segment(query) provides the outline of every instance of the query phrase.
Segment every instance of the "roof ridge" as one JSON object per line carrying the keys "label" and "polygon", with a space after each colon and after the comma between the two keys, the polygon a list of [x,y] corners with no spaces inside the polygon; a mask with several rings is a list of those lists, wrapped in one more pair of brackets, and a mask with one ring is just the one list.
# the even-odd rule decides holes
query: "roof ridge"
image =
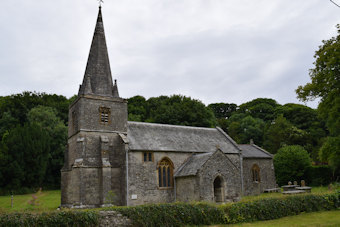
{"label": "roof ridge", "polygon": [[212,128],[199,126],[191,126],[179,125],[175,125],[159,123],[144,122],[132,121],[128,121],[128,123],[133,124],[143,124],[147,125],[164,126],[174,127],[183,128],[190,128],[197,129],[212,130],[216,130],[216,128]]}

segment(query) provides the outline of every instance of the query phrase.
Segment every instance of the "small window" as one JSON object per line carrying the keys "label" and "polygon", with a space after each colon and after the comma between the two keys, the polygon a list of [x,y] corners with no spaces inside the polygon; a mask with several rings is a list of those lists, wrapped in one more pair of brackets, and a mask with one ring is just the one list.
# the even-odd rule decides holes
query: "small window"
{"label": "small window", "polygon": [[160,188],[169,188],[173,186],[173,166],[170,160],[166,158],[164,158],[159,162],[158,169],[158,183]]}
{"label": "small window", "polygon": [[105,124],[109,124],[110,122],[110,108],[104,107],[100,107],[99,109],[100,119],[100,123]]}
{"label": "small window", "polygon": [[258,165],[256,164],[254,164],[252,168],[252,178],[254,182],[260,182],[260,169]]}
{"label": "small window", "polygon": [[153,162],[153,152],[144,152],[143,155],[143,161],[146,162]]}

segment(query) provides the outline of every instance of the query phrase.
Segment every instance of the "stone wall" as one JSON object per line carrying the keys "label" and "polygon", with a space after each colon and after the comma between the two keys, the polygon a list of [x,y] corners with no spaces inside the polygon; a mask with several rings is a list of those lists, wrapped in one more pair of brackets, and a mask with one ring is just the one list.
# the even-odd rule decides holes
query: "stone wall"
{"label": "stone wall", "polygon": [[215,152],[213,156],[204,164],[198,175],[199,179],[200,200],[210,201],[214,201],[214,180],[218,177],[222,177],[222,185],[224,188],[224,192],[223,194],[225,202],[232,201],[236,201],[240,199],[241,193],[241,178],[240,169],[239,154],[224,154],[221,152]]}
{"label": "stone wall", "polygon": [[[264,189],[277,187],[276,186],[275,174],[274,170],[273,161],[272,159],[257,159],[254,158],[250,159],[243,159],[243,166],[244,188],[244,195],[254,195],[262,193]],[[252,172],[252,168],[254,164],[258,165],[260,169],[260,182],[255,182],[253,181]]]}
{"label": "stone wall", "polygon": [[[69,122],[68,133],[69,137],[75,134],[80,130],[89,130],[93,131],[100,130],[112,131],[127,132],[127,101],[123,99],[119,98],[114,98],[104,97],[92,95],[86,95],[79,98],[70,106],[69,113]],[[100,119],[101,117],[99,110],[100,107],[106,107],[110,109],[109,122],[108,124],[102,124]]]}
{"label": "stone wall", "polygon": [[126,227],[133,226],[133,224],[131,220],[119,213],[115,211],[100,211],[99,214],[100,215],[100,219],[99,226],[102,227]]}
{"label": "stone wall", "polygon": [[197,176],[189,176],[185,177],[182,177],[176,178],[176,201],[184,202],[197,201],[199,200],[199,192],[197,184]]}
{"label": "stone wall", "polygon": [[130,151],[129,154],[129,196],[128,205],[139,205],[151,203],[163,203],[174,202],[175,198],[174,187],[170,188],[163,189],[158,187],[158,173],[157,166],[159,161],[166,157],[171,160],[174,166],[173,172],[175,173],[180,166],[192,155],[192,153],[172,152],[153,152],[153,162],[143,162],[143,152],[135,151]]}

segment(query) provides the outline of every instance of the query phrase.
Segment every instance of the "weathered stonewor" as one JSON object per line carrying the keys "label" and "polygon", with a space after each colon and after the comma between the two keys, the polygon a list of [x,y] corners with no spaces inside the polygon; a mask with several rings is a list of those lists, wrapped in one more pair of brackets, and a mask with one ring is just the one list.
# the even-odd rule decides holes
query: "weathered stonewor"
{"label": "weathered stonewor", "polygon": [[[78,208],[102,207],[109,205],[120,205],[131,206],[154,203],[164,203],[180,201],[205,201],[221,203],[239,200],[243,194],[249,195],[262,193],[266,188],[274,188],[276,183],[273,162],[273,156],[253,143],[239,145],[220,128],[209,128],[128,121],[128,114],[127,101],[119,96],[117,82],[112,80],[102,16],[100,7],[83,81],[79,88],[78,97],[69,107],[68,138],[68,144],[65,152],[64,165],[61,171],[61,207]],[[109,213],[108,218],[117,215]]]}
{"label": "weathered stonewor", "polygon": [[100,217],[99,226],[102,227],[126,227],[133,226],[133,222],[125,216],[115,211],[100,211],[99,213]]}

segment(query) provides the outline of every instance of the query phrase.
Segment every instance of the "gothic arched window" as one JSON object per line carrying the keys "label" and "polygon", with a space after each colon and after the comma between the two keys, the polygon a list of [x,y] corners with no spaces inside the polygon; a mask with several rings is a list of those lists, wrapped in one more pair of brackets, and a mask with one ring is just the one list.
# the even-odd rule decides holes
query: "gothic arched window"
{"label": "gothic arched window", "polygon": [[158,179],[159,187],[162,188],[169,188],[173,186],[173,165],[171,161],[167,158],[163,158],[158,164]]}
{"label": "gothic arched window", "polygon": [[254,164],[252,168],[252,178],[254,182],[260,182],[260,169],[258,165],[256,164]]}

